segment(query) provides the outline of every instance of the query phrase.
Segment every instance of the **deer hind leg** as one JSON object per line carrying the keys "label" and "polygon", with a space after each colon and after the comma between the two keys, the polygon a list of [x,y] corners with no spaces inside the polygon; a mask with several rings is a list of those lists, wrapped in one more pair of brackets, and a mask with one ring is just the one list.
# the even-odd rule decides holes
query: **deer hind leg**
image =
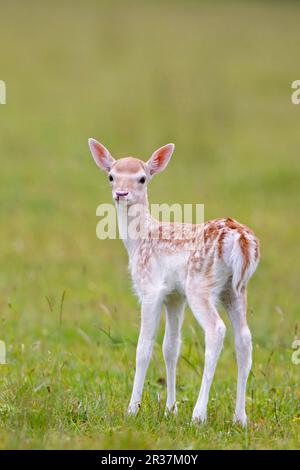
{"label": "deer hind leg", "polygon": [[184,313],[184,309],[185,301],[180,298],[171,298],[165,303],[166,311],[166,322],[165,333],[163,343],[163,353],[166,367],[167,381],[167,395],[166,412],[170,412],[177,413],[176,394],[176,368],[180,350],[181,340],[180,336]]}
{"label": "deer hind leg", "polygon": [[236,355],[238,371],[237,391],[235,412],[234,417],[234,422],[238,422],[244,426],[247,424],[247,418],[245,409],[247,380],[251,369],[252,361],[252,344],[251,333],[248,326],[246,317],[247,301],[247,295],[246,288],[245,286],[239,294],[235,293],[232,288],[228,289],[223,297],[223,302],[226,308],[232,324],[234,331]]}
{"label": "deer hind leg", "polygon": [[219,356],[222,349],[226,328],[224,323],[219,315],[211,298],[204,299],[199,297],[199,295],[191,294],[188,297],[188,301],[191,309],[200,326],[203,328],[205,336],[205,362],[200,392],[192,416],[192,420],[196,422],[200,421],[201,422],[205,421],[207,416],[207,405],[209,397],[209,393]]}

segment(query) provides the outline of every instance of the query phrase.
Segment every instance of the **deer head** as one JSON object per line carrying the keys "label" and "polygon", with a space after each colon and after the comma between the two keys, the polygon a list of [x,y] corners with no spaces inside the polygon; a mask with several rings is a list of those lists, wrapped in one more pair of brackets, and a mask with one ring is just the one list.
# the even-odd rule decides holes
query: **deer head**
{"label": "deer head", "polygon": [[121,201],[126,201],[128,205],[137,204],[145,204],[147,201],[147,185],[154,174],[162,172],[166,167],[174,151],[175,145],[171,143],[164,146],[155,151],[147,162],[141,160],[136,158],[130,157],[121,158],[117,160],[113,158],[108,150],[100,143],[94,139],[90,138],[88,142],[93,157],[96,163],[100,168],[108,173],[108,179],[112,189],[112,195],[117,204]]}

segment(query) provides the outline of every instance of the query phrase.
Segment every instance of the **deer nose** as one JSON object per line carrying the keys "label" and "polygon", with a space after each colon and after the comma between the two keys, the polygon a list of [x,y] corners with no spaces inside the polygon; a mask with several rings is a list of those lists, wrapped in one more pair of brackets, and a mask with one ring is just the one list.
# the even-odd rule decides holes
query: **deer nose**
{"label": "deer nose", "polygon": [[116,191],[116,196],[119,197],[124,197],[128,195],[128,191]]}

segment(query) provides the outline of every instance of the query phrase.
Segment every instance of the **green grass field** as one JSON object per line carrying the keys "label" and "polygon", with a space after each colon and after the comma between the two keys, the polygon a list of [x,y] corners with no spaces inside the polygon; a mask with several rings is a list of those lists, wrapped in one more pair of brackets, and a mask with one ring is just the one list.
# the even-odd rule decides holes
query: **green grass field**
{"label": "green grass field", "polygon": [[[7,84],[7,105],[0,105],[0,321],[0,337],[7,345],[7,364],[0,366],[0,448],[64,448],[219,449],[299,448],[300,398],[300,366],[292,364],[292,341],[299,335],[299,246],[300,107],[291,104],[291,82],[299,77],[300,5],[295,2],[106,1],[0,2],[1,79]],[[133,155],[146,160],[156,148],[170,141],[176,143],[176,151],[166,172],[156,178],[150,186],[150,202],[205,203],[205,219],[230,216],[250,225],[261,240],[262,262],[249,285],[249,323],[253,335],[254,362],[247,393],[248,431],[232,425],[236,382],[236,371],[232,332],[224,312],[222,316],[229,328],[211,392],[208,423],[199,427],[190,424],[192,410],[198,394],[203,366],[203,334],[188,310],[185,316],[181,357],[178,366],[178,417],[164,418],[166,391],[164,365],[161,350],[163,330],[161,326],[146,383],[142,410],[136,419],[125,417],[133,380],[135,351],[139,328],[139,305],[133,294],[127,268],[127,255],[120,240],[99,241],[96,237],[96,206],[112,199],[105,175],[97,171],[86,144],[90,135],[102,141],[115,156]]]}

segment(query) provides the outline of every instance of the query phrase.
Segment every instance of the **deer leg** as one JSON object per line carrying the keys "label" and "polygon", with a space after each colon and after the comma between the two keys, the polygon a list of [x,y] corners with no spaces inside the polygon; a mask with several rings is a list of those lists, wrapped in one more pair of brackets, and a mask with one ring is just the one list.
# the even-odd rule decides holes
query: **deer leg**
{"label": "deer leg", "polygon": [[251,333],[247,324],[246,314],[247,304],[247,298],[246,287],[240,294],[236,294],[232,291],[229,292],[226,297],[225,306],[228,312],[234,331],[236,355],[238,370],[237,392],[235,412],[233,421],[241,423],[245,427],[247,423],[247,418],[245,409],[247,380],[251,369],[252,361],[252,344]]}
{"label": "deer leg", "polygon": [[138,411],[141,401],[145,378],[149,364],[155,339],[158,324],[161,316],[162,304],[162,300],[160,294],[153,298],[153,294],[150,296],[145,298],[142,303],[141,320],[141,326],[136,353],[136,368],[132,393],[128,410],[128,414],[135,415]]}
{"label": "deer leg", "polygon": [[165,303],[166,309],[166,325],[163,346],[163,353],[166,367],[167,381],[167,395],[166,412],[172,412],[177,413],[176,394],[176,367],[179,356],[181,340],[180,335],[183,319],[185,302],[181,299],[172,299]]}
{"label": "deer leg", "polygon": [[196,319],[203,329],[205,334],[205,362],[200,392],[192,416],[192,420],[196,422],[202,422],[206,420],[207,416],[207,404],[208,402],[210,389],[214,375],[218,359],[222,348],[226,330],[225,324],[220,317],[212,301],[211,300],[203,301],[192,296],[189,302],[192,311]]}

